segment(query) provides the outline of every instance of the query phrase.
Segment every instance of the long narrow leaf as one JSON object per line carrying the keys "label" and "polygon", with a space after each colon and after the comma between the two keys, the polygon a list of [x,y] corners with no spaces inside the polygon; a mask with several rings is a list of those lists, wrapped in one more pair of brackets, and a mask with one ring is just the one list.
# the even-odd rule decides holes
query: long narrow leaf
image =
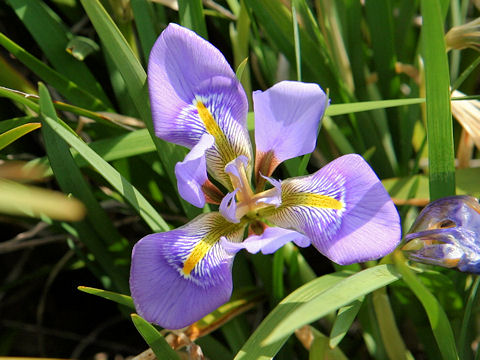
{"label": "long narrow leaf", "polygon": [[135,326],[146,342],[151,348],[155,354],[157,359],[174,360],[178,360],[180,359],[178,355],[170,346],[162,335],[149,323],[138,315],[133,313],[131,316],[133,322]]}
{"label": "long narrow leaf", "polygon": [[153,231],[164,231],[169,230],[168,225],[148,202],[122,175],[90,148],[84,142],[73,135],[61,125],[51,118],[46,116],[45,122],[62,138],[71,146],[92,166],[132,205]]}
{"label": "long narrow leaf", "polygon": [[96,200],[70,154],[68,146],[64,140],[57,135],[52,126],[58,126],[69,136],[80,142],[77,137],[61,125],[57,123],[55,110],[46,87],[41,82],[39,87],[40,99],[40,109],[42,125],[42,133],[51,165],[61,189],[67,193],[71,193],[84,203],[88,212],[88,218],[84,221],[75,223],[74,226],[81,240],[93,254],[105,273],[109,276],[115,287],[121,291],[127,291],[128,287],[125,274],[115,265],[112,255],[107,249],[108,245],[112,244],[120,238],[115,228]]}
{"label": "long narrow leaf", "polygon": [[111,110],[111,107],[90,92],[79,87],[76,83],[57,72],[41,61],[36,58],[3,34],[0,32],[0,45],[2,46],[32,71],[45,82],[54,87],[64,96],[70,101],[82,107],[94,110]]}
{"label": "long narrow leaf", "polygon": [[66,52],[67,45],[72,35],[62,23],[59,17],[56,16],[54,12],[49,9],[45,3],[38,0],[7,0],[19,18],[39,45],[45,55],[57,71],[89,91],[107,105],[109,105],[109,101],[102,89],[89,70],[85,63],[78,61]]}
{"label": "long narrow leaf", "polygon": [[234,360],[245,359],[272,359],[281,348],[287,339],[289,334],[279,338],[275,341],[267,345],[263,342],[278,326],[286,316],[293,313],[303,304],[309,301],[330,287],[338,283],[351,274],[347,272],[338,272],[332,274],[326,275],[311,281],[298,289],[289,295],[276,306],[257,328],[237,354]]}
{"label": "long narrow leaf", "polygon": [[453,332],[448,317],[436,298],[428,290],[420,281],[410,269],[407,265],[405,259],[400,251],[395,251],[393,257],[397,268],[406,283],[418,299],[422,304],[428,316],[433,333],[443,358],[446,360],[453,360],[458,358]]}
{"label": "long narrow leaf", "polygon": [[378,265],[355,274],[335,284],[308,301],[304,302],[300,307],[283,318],[276,328],[272,332],[262,343],[265,346],[273,344],[293,333],[297,328],[310,323],[345,305],[351,303],[353,299],[359,298],[377,289],[387,285],[399,279],[400,276],[391,265]]}
{"label": "long narrow leaf", "polygon": [[31,123],[27,124],[21,125],[15,128],[0,134],[0,150],[4,148],[21,137],[36,129],[37,129],[42,125],[39,123]]}
{"label": "long narrow leaf", "polygon": [[[125,81],[128,85],[127,90],[148,130],[155,144],[159,156],[166,169],[172,184],[176,185],[176,180],[173,169],[176,163],[183,160],[185,152],[177,146],[162,141],[155,136],[150,112],[150,108],[147,85],[147,77],[144,70],[113,21],[102,6],[98,0],[80,0],[105,47]],[[184,201],[180,201],[189,218],[199,213],[199,210],[193,207]]]}
{"label": "long narrow leaf", "polygon": [[422,35],[423,54],[425,65],[427,130],[429,157],[430,199],[433,200],[455,194],[455,177],[453,136],[449,86],[449,75],[444,36],[440,0],[421,0],[421,11],[423,20]]}

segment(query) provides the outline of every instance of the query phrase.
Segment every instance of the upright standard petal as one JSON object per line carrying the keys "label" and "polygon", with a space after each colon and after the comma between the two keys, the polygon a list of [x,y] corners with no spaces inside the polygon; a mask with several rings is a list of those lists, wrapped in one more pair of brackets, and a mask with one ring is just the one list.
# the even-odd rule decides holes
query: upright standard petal
{"label": "upright standard petal", "polygon": [[285,160],[312,152],[315,148],[318,129],[320,121],[324,113],[327,103],[326,95],[318,84],[289,81],[282,81],[264,92],[254,91],[253,97],[255,116],[255,127],[256,159],[255,172],[258,180],[260,173],[269,177],[278,164]]}
{"label": "upright standard petal", "polygon": [[219,213],[209,213],[200,216],[184,226],[168,232],[152,234],[141,239],[135,246],[133,250],[130,277],[130,286],[132,297],[138,313],[147,320],[169,329],[178,329],[187,326],[200,319],[230,299],[232,288],[231,266],[233,258],[231,254],[226,252],[219,242],[222,236],[226,237],[230,242],[239,242],[242,238],[244,225],[228,223]]}
{"label": "upright standard petal", "polygon": [[179,193],[183,199],[195,206],[201,208],[205,205],[205,196],[202,187],[208,181],[205,155],[206,151],[214,145],[214,137],[208,134],[204,134],[196,145],[192,149],[182,162],[177,163],[175,167],[175,173],[177,180],[177,185]]}
{"label": "upright standard petal", "polygon": [[215,137],[215,144],[207,153],[207,165],[212,174],[228,187],[228,178],[224,172],[225,165],[240,155],[244,155],[251,159],[251,146],[246,127],[246,120],[248,105],[244,90],[224,57],[214,46],[191,31],[176,24],[170,24],[162,33],[153,48],[149,58],[148,79],[153,120],[156,135],[164,140],[191,148],[198,142],[203,134],[207,133]]}
{"label": "upright standard petal", "polygon": [[400,242],[401,232],[399,215],[387,192],[374,172],[360,155],[350,154],[337,159],[312,175],[289,179],[282,182],[282,204],[276,209],[268,209],[267,219],[279,226],[294,229],[308,236],[319,251],[336,263],[347,264],[377,259],[391,252]]}

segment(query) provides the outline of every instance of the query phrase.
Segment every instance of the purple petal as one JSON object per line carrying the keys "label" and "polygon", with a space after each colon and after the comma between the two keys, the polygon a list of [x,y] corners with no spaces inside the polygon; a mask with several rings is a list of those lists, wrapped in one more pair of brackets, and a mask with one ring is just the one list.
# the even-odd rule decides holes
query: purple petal
{"label": "purple petal", "polygon": [[169,329],[178,329],[189,325],[200,319],[227,301],[231,295],[232,287],[231,268],[233,257],[222,248],[219,242],[221,236],[225,236],[231,242],[240,241],[243,234],[243,226],[228,223],[219,213],[208,213],[198,217],[183,227],[167,232],[148,235],[139,241],[133,249],[130,277],[130,286],[132,297],[139,315],[151,322]]}
{"label": "purple petal", "polygon": [[206,151],[213,146],[214,140],[213,136],[208,134],[204,134],[196,145],[192,148],[183,161],[176,164],[175,169],[175,173],[177,180],[177,187],[182,198],[197,207],[202,208],[205,204],[205,196],[202,187],[208,179],[207,174],[205,154]]}
{"label": "purple petal", "polygon": [[241,243],[234,243],[225,238],[221,239],[222,247],[228,252],[234,254],[240,250],[244,249],[251,253],[257,253],[260,251],[264,254],[272,254],[287,243],[292,241],[300,247],[306,247],[310,245],[310,239],[304,235],[298,232],[278,227],[267,227],[262,235],[253,235],[249,237]]}
{"label": "purple petal", "polygon": [[271,212],[267,218],[275,224],[287,228],[292,228],[308,236],[319,251],[338,264],[347,264],[377,259],[391,252],[399,243],[401,236],[400,220],[396,209],[387,192],[374,172],[361,156],[352,154],[337,159],[312,175],[289,179],[282,182],[282,205]]}
{"label": "purple petal", "polygon": [[215,146],[207,152],[207,165],[212,174],[225,184],[229,179],[224,173],[224,166],[239,155],[245,155],[251,160],[251,146],[246,127],[246,119],[248,108],[245,92],[224,57],[214,46],[191,31],[176,24],[170,24],[162,33],[153,48],[149,58],[148,79],[153,120],[156,135],[164,140],[191,148],[198,142],[204,133],[208,133],[215,137]]}
{"label": "purple petal", "polygon": [[256,201],[256,204],[264,203],[262,204],[272,205],[276,207],[280,206],[282,202],[281,181],[265,176],[261,175],[262,177],[273,185],[272,189],[262,192]]}
{"label": "purple petal", "polygon": [[239,223],[241,219],[238,219],[236,215],[237,205],[235,200],[235,196],[239,189],[235,189],[234,191],[227,194],[222,200],[219,207],[219,211],[224,217],[224,218],[233,223]]}
{"label": "purple petal", "polygon": [[326,107],[326,96],[322,89],[317,84],[288,81],[282,81],[264,92],[255,91],[253,95],[255,118],[255,137],[257,156],[256,173],[261,172],[268,177],[280,162],[292,158],[312,152],[315,148],[316,141],[319,124]]}

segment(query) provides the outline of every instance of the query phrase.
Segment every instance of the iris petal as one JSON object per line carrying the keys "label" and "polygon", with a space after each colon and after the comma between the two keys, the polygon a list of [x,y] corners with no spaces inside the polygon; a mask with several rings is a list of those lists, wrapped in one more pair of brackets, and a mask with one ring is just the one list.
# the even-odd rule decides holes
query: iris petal
{"label": "iris petal", "polygon": [[229,221],[233,223],[239,223],[240,219],[237,218],[236,214],[237,206],[235,198],[235,196],[239,189],[237,188],[232,192],[228,193],[222,200],[219,207],[219,212]]}
{"label": "iris petal", "polygon": [[251,160],[251,145],[246,128],[246,119],[248,108],[247,98],[244,91],[224,57],[214,46],[191,31],[176,24],[170,24],[162,33],[153,48],[149,59],[148,78],[153,121],[156,135],[164,140],[191,148],[198,142],[204,133],[208,133],[215,138],[215,145],[207,153],[207,165],[213,176],[230,188],[224,170],[225,165],[239,155],[245,155]]}
{"label": "iris petal", "polygon": [[177,180],[177,185],[179,192],[183,199],[195,206],[201,208],[205,205],[205,196],[202,187],[208,179],[207,174],[205,154],[206,151],[214,145],[214,137],[208,134],[204,134],[196,145],[190,151],[182,162],[177,163],[175,167],[175,173]]}
{"label": "iris petal", "polygon": [[282,81],[264,92],[256,91],[253,94],[255,116],[256,172],[257,178],[260,172],[264,175],[269,176],[278,164],[285,160],[309,153],[315,149],[318,127],[326,107],[326,96],[322,89],[316,84],[290,81]]}
{"label": "iris petal", "polygon": [[253,235],[249,237],[244,241],[240,243],[235,243],[229,242],[226,238],[222,238],[221,243],[225,250],[230,253],[234,254],[240,250],[244,249],[251,253],[257,253],[260,251],[264,254],[271,254],[275,252],[285,244],[292,241],[299,247],[306,247],[310,245],[310,239],[297,231],[285,229],[278,227],[269,227],[260,235]]}
{"label": "iris petal", "polygon": [[398,244],[401,237],[400,220],[396,209],[387,192],[374,172],[361,156],[352,154],[337,159],[312,175],[289,179],[282,182],[282,204],[276,209],[270,209],[266,215],[268,219],[278,226],[295,229],[309,237],[316,248],[327,257],[340,264],[347,264],[375,259],[390,253]]}
{"label": "iris petal", "polygon": [[231,242],[241,241],[244,225],[228,223],[219,213],[209,213],[201,215],[183,227],[167,232],[148,235],[139,241],[133,249],[130,277],[130,289],[138,313],[147,320],[169,329],[178,329],[189,325],[206,315],[227,301],[231,295],[232,287],[231,267],[233,259],[232,255],[226,252],[219,242],[221,236],[225,236]]}

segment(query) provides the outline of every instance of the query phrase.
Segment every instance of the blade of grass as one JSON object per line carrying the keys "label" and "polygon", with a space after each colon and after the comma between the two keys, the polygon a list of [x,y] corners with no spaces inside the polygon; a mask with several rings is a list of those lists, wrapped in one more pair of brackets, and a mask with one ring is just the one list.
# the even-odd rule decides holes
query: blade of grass
{"label": "blade of grass", "polygon": [[83,286],[79,286],[76,288],[80,291],[97,296],[110,300],[133,309],[135,308],[132,298],[129,296],[101,289]]}
{"label": "blade of grass", "polygon": [[63,194],[58,192],[41,188],[30,186],[26,186],[12,181],[8,181],[0,178],[0,197],[2,200],[0,203],[0,213],[41,218],[46,216],[56,220],[73,221],[79,221],[85,216],[85,208],[81,202],[74,198],[69,198]]}
{"label": "blade of grass", "polygon": [[351,326],[357,315],[363,303],[364,297],[356,300],[350,304],[339,309],[331,330],[330,335],[329,345],[332,349],[338,346],[338,345],[342,340]]}
{"label": "blade of grass", "polygon": [[480,56],[478,56],[462,73],[455,81],[453,85],[451,90],[452,92],[458,89],[462,84],[468,77],[476,68],[480,63]]}
{"label": "blade of grass", "polygon": [[480,283],[480,277],[477,275],[471,287],[464,313],[459,340],[459,359],[466,359],[466,355],[469,347],[469,342],[468,344],[469,337],[473,334],[469,334],[471,327],[472,312],[473,308],[476,303],[478,296],[478,291]]}
{"label": "blade of grass", "polygon": [[454,154],[452,120],[450,104],[449,79],[448,64],[445,45],[441,6],[439,0],[421,0],[421,12],[423,20],[422,33],[422,49],[425,67],[427,132],[429,157],[430,201],[443,197],[450,196],[455,194]]}
{"label": "blade of grass", "polygon": [[398,328],[396,324],[394,314],[385,288],[382,288],[375,291],[372,296],[374,309],[386,352],[391,360],[405,360],[409,359],[413,360],[412,356],[409,353],[401,336]]}
{"label": "blade of grass", "polygon": [[[56,118],[52,104],[48,109],[48,112],[43,112],[43,119],[45,124],[67,143],[71,146],[93,167],[126,199],[145,221],[153,231],[166,231],[170,229],[162,218],[141,194],[121,175],[109,164],[104,160],[79,138],[66,129],[66,125],[62,125],[60,119]],[[46,105],[47,107],[49,98],[48,93],[45,87],[41,84],[40,89],[43,93]],[[63,153],[69,153],[68,149]],[[55,116],[54,118],[49,116]]]}
{"label": "blade of grass", "polygon": [[208,39],[208,36],[205,21],[203,6],[201,0],[178,0],[179,12],[180,24],[194,31],[199,35],[205,39]]}
{"label": "blade of grass", "polygon": [[42,125],[39,123],[29,123],[27,124],[21,125],[10,130],[0,134],[0,150],[1,150],[21,137],[38,128]]}
{"label": "blade of grass", "polygon": [[111,107],[103,103],[103,101],[96,97],[91,92],[81,89],[76,83],[60,74],[38,59],[3,34],[0,33],[0,45],[2,46],[32,71],[45,82],[57,89],[60,93],[73,103],[86,108],[94,110],[112,110]]}
{"label": "blade of grass", "polygon": [[296,329],[302,326],[310,323],[345,305],[349,304],[353,300],[363,296],[377,289],[387,285],[399,279],[400,275],[396,272],[394,267],[390,265],[378,265],[355,274],[326,289],[310,300],[304,302],[296,309],[283,318],[279,324],[273,330],[266,339],[262,339],[262,344],[266,346],[274,344],[288,336]]}
{"label": "blade of grass", "polygon": [[157,37],[155,26],[152,15],[151,3],[141,0],[132,0],[131,4],[135,20],[135,24],[140,41],[142,49],[145,62],[148,62],[149,54],[152,47]]}
{"label": "blade of grass", "polygon": [[[142,129],[114,137],[101,139],[87,145],[107,162],[116,160],[130,157],[156,151],[155,147],[146,129]],[[88,163],[76,150],[71,148],[70,151],[78,167],[81,168],[88,165]],[[39,163],[48,166],[48,158],[37,158],[31,162],[34,163]],[[43,176],[52,176],[52,169],[46,168]]]}
{"label": "blade of grass", "polygon": [[393,255],[394,262],[396,267],[401,274],[404,281],[422,304],[427,314],[435,338],[442,356],[446,360],[450,360],[459,359],[456,348],[454,335],[448,318],[445,312],[437,300],[419,280],[408,266],[404,257],[400,251],[395,251]]}
{"label": "blade of grass", "polygon": [[72,36],[54,12],[44,3],[38,0],[6,0],[10,5],[38,44],[47,58],[56,70],[63,75],[91,93],[94,96],[99,98],[109,108],[111,108],[110,102],[97,81],[95,79],[88,68],[83,62],[79,62],[65,51],[68,43]]}
{"label": "blade of grass", "polygon": [[393,107],[411,105],[424,103],[426,99],[420,98],[415,98],[411,99],[405,99],[383,100],[368,101],[351,103],[339,104],[333,104],[328,107],[325,114],[327,116],[334,116],[348,114],[358,112],[380,109],[383,109]]}
{"label": "blade of grass", "polygon": [[70,154],[68,144],[58,136],[52,125],[57,126],[69,136],[81,141],[73,134],[57,123],[55,110],[51,101],[48,91],[44,85],[40,83],[39,87],[40,99],[40,109],[42,125],[42,133],[51,165],[61,189],[67,193],[71,193],[84,203],[88,212],[87,220],[75,223],[74,226],[78,233],[80,239],[93,254],[105,273],[109,276],[115,287],[121,291],[127,291],[128,287],[124,274],[116,267],[111,254],[107,251],[107,246],[112,244],[120,238],[117,231],[104,211],[99,205]]}
{"label": "blade of grass", "polygon": [[293,292],[280,302],[269,314],[262,322],[255,331],[249,338],[235,357],[235,360],[244,359],[270,359],[278,352],[286,341],[288,337],[288,335],[269,345],[265,345],[262,343],[286,316],[292,313],[302,304],[310,300],[326,289],[336,284],[352,273],[347,272],[339,272],[326,275],[311,281]]}
{"label": "blade of grass", "polygon": [[139,214],[153,231],[165,231],[169,230],[169,226],[148,202],[138,190],[133,186],[109,164],[90,148],[81,140],[73,135],[61,125],[51,118],[46,116],[45,122],[62,138],[71,146],[115,188],[130,204]]}
{"label": "blade of grass", "polygon": [[298,0],[294,0],[291,5],[292,9],[292,19],[294,44],[295,54],[295,60],[297,77],[297,81],[302,81],[302,72],[301,57],[302,59],[301,53],[301,49],[299,31],[299,27],[296,10],[297,6]]}
{"label": "blade of grass", "polygon": [[141,335],[144,339],[146,343],[150,346],[155,355],[157,359],[174,360],[180,360],[179,356],[170,346],[163,336],[156,330],[154,326],[149,323],[138,315],[136,314],[132,314],[131,317],[134,324],[136,328]]}
{"label": "blade of grass", "polygon": [[396,74],[395,69],[396,57],[394,45],[395,45],[393,31],[393,14],[391,0],[385,0],[380,2],[370,1],[365,1],[365,9],[367,22],[370,29],[370,33],[373,51],[372,57],[374,61],[376,70],[378,74],[378,80],[381,91],[384,98],[390,98],[396,96],[399,88],[400,82]]}
{"label": "blade of grass", "polygon": [[[183,160],[185,153],[183,149],[170,143],[162,141],[155,136],[151,118],[147,84],[147,75],[118,29],[98,0],[80,0],[105,47],[125,81],[128,85],[127,89],[141,118],[144,122],[152,138],[157,149],[157,152],[168,173],[171,182],[176,188],[176,178],[173,170],[176,163]],[[200,213],[199,209],[195,208],[183,200],[180,200],[183,208],[188,216],[191,218]]]}

